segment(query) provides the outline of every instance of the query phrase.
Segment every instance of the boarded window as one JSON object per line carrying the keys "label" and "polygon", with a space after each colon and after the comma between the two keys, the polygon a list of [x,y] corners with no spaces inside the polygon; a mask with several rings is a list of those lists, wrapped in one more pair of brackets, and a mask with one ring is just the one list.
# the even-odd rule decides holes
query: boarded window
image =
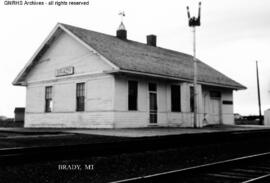
{"label": "boarded window", "polygon": [[210,97],[213,98],[221,98],[221,92],[217,91],[210,91]]}
{"label": "boarded window", "polygon": [[178,85],[172,85],[171,88],[171,111],[174,112],[180,112],[181,110],[181,99],[180,86]]}
{"label": "boarded window", "polygon": [[137,100],[138,86],[138,82],[136,81],[129,81],[128,84],[128,109],[131,110],[137,110]]}
{"label": "boarded window", "polygon": [[76,111],[84,111],[85,109],[85,83],[77,83],[76,88]]}
{"label": "boarded window", "polygon": [[190,112],[194,112],[194,87],[192,87],[194,86],[190,87]]}
{"label": "boarded window", "polygon": [[48,86],[46,87],[45,88],[45,112],[51,112],[52,110],[52,103],[53,105],[52,100],[52,86]]}

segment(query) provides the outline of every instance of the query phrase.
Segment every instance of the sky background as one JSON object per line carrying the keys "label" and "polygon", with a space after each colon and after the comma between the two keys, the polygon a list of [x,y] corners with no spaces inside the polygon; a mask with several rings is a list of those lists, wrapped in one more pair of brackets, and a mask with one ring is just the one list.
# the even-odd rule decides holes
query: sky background
{"label": "sky background", "polygon": [[[90,6],[4,6],[4,0],[0,2],[0,20],[1,24],[0,33],[0,81],[1,85],[0,96],[0,116],[4,115],[9,117],[13,117],[13,112],[15,107],[24,107],[26,94],[25,87],[13,86],[12,82],[23,67],[53,28],[57,22],[65,23],[108,34],[115,35],[116,30],[120,23],[119,11],[124,9],[126,16],[124,19],[124,23],[128,32],[128,39],[134,40],[145,43],[147,34],[157,34],[157,46],[192,54],[192,33],[187,23],[186,6],[189,5],[192,15],[197,15],[198,0],[146,0],[112,0],[90,0]],[[235,1],[231,0],[202,0],[202,26],[197,29],[197,57],[201,60],[235,80],[246,86],[248,89],[234,92],[234,111],[243,115],[258,114],[258,108],[255,60],[259,61],[262,107],[263,110],[270,108],[270,0],[239,0]]]}

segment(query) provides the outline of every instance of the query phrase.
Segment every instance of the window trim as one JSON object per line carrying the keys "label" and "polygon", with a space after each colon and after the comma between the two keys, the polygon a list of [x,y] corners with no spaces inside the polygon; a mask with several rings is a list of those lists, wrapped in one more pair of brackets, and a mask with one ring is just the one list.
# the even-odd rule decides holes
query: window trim
{"label": "window trim", "polygon": [[[182,102],[181,97],[181,85],[173,84],[171,86],[171,112],[181,112],[181,100]],[[174,107],[174,104],[176,104],[172,102],[176,100],[173,99],[173,87],[177,87],[177,91],[179,92],[176,92],[180,95],[178,97],[179,99],[177,105],[177,107]]]}
{"label": "window trim", "polygon": [[[153,82],[149,82],[148,85],[148,94],[149,92],[148,97],[149,97],[148,100],[149,104],[148,102],[149,108],[149,123],[150,125],[154,125],[158,124],[158,84]],[[154,95],[155,97],[155,101],[154,106],[152,109],[151,100],[151,95]]]}
{"label": "window trim", "polygon": [[[86,92],[85,87],[85,82],[79,82],[81,83],[76,83],[76,98],[75,96],[76,104],[76,112],[84,112],[85,110],[85,96]],[[83,103],[83,105],[82,106],[78,104],[80,103],[78,102],[82,102],[79,100],[82,99]],[[78,88],[80,85],[83,86],[81,90],[79,89],[81,88]],[[80,96],[81,95],[83,96]]]}
{"label": "window trim", "polygon": [[[138,81],[134,80],[129,80],[128,83],[128,111],[138,111]],[[135,91],[136,100],[134,100],[135,102],[135,107],[132,107],[131,104],[131,100],[130,96],[131,98],[130,92],[131,90],[130,85],[131,87],[130,83],[136,83],[136,93]]]}
{"label": "window trim", "polygon": [[53,95],[52,97],[53,93],[53,86],[45,86],[45,98],[44,96],[45,100],[45,113],[49,113],[53,111]]}
{"label": "window trim", "polygon": [[189,91],[190,89],[190,100],[189,98],[190,104],[190,110],[189,108],[190,112],[194,112],[195,107],[194,106],[194,86],[190,86]]}

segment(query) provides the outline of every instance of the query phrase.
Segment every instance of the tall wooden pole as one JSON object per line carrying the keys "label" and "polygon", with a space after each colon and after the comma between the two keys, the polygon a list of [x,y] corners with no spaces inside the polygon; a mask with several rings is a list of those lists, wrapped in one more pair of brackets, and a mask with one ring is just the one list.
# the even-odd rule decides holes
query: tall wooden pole
{"label": "tall wooden pole", "polygon": [[258,61],[256,61],[256,69],[257,81],[257,85],[258,99],[259,111],[260,125],[263,125],[262,117],[261,112],[261,104],[260,89],[259,76],[258,65]]}
{"label": "tall wooden pole", "polygon": [[195,26],[191,27],[193,28],[193,65],[194,69],[193,67],[194,72],[193,75],[194,73],[193,84],[194,88],[193,91],[194,93],[193,92],[194,100],[194,120],[193,127],[196,128],[197,128],[197,113],[198,109],[197,104],[197,67],[196,50],[196,28]]}
{"label": "tall wooden pole", "polygon": [[201,18],[201,2],[199,2],[198,17],[191,17],[190,14],[188,5],[187,7],[187,12],[189,27],[191,27],[193,31],[193,73],[193,88],[194,110],[194,114],[193,127],[196,128],[197,128],[198,124],[197,114],[198,112],[198,106],[197,97],[198,93],[197,88],[197,67],[196,50],[196,27],[201,25],[200,16]]}

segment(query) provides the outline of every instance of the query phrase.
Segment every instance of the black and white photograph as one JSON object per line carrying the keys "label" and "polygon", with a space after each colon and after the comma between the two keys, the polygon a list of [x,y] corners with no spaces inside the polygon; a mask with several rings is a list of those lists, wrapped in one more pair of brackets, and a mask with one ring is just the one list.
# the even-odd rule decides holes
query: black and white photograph
{"label": "black and white photograph", "polygon": [[136,0],[0,0],[0,85],[0,183],[129,183],[152,182],[163,183],[245,183],[270,182],[270,12],[270,1],[266,0],[181,0]]}

